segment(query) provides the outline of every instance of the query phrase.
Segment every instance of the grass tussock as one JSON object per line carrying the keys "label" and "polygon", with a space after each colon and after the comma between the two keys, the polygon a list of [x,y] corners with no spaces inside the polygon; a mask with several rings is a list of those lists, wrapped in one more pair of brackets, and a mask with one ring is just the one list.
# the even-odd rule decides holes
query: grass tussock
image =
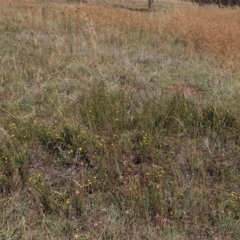
{"label": "grass tussock", "polygon": [[[214,10],[209,14],[209,9],[193,9],[166,10],[158,12],[138,12],[89,4],[38,3],[2,4],[0,10],[0,126],[0,239],[203,239],[238,239],[240,220],[239,162],[240,136],[239,87],[238,66],[225,51],[237,48],[231,26],[238,27],[238,10]],[[211,28],[219,19],[227,25],[232,40],[231,49],[220,37],[214,40]],[[197,18],[193,16],[194,11],[198,12]],[[230,64],[223,64],[223,59]],[[186,13],[191,22],[187,21]]]}

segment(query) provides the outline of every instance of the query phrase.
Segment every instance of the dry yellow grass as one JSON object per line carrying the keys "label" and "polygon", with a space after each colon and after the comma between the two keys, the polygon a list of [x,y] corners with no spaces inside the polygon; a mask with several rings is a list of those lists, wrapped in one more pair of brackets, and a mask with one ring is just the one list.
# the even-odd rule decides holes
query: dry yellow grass
{"label": "dry yellow grass", "polygon": [[104,30],[109,32],[113,28],[120,28],[129,31],[136,29],[156,34],[156,36],[167,33],[178,36],[180,40],[186,42],[191,49],[199,51],[204,51],[226,60],[226,64],[237,66],[239,67],[240,57],[240,46],[239,42],[240,36],[240,9],[219,9],[215,7],[199,7],[193,6],[189,8],[184,8],[172,11],[166,14],[159,12],[153,13],[139,12],[135,12],[123,9],[107,7],[89,4],[82,4],[76,5],[71,10],[72,18],[79,19],[79,12],[84,12],[89,21],[91,21],[96,27],[100,27]]}
{"label": "dry yellow grass", "polygon": [[167,24],[168,28],[167,29],[174,34],[179,34],[188,45],[197,50],[202,50],[209,51],[215,55],[225,59],[229,64],[239,65],[240,57],[240,46],[239,42],[240,36],[240,10],[209,8],[191,7],[193,8],[184,9],[175,14],[175,18],[170,18]]}
{"label": "dry yellow grass", "polygon": [[[83,20],[82,16],[92,25],[97,28],[101,28],[104,34],[115,38],[120,36],[115,36],[113,29],[120,28],[122,32],[136,30],[145,31],[146,34],[151,33],[157,37],[161,34],[170,34],[187,44],[192,50],[201,51],[218,57],[225,61],[226,65],[231,65],[239,67],[240,59],[240,46],[239,42],[240,36],[240,9],[219,9],[216,7],[201,7],[193,5],[190,7],[186,7],[170,10],[166,13],[162,12],[136,12],[125,9],[92,4],[54,4],[54,12],[48,15],[48,21],[54,20],[54,22],[64,21],[65,17],[71,18],[77,24]],[[41,6],[29,9],[29,13],[36,19],[40,20],[44,18]],[[21,0],[15,1],[5,1],[1,0],[1,2],[26,2]],[[31,25],[35,22],[31,20]]]}
{"label": "dry yellow grass", "polygon": [[23,3],[30,2],[34,2],[34,0],[0,0],[0,3]]}

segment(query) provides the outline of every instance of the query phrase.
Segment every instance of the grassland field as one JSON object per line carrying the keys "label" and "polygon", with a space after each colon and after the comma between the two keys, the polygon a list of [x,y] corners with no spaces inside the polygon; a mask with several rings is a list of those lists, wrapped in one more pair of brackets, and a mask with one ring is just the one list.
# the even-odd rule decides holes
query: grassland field
{"label": "grassland field", "polygon": [[90,0],[86,3],[75,1],[13,1],[0,1],[0,240],[66,240],[166,240],[238,240],[240,235],[240,61],[240,8],[227,8],[219,9],[215,6],[199,6],[188,1],[168,1],[156,0],[153,11],[147,11],[147,1],[130,1]]}

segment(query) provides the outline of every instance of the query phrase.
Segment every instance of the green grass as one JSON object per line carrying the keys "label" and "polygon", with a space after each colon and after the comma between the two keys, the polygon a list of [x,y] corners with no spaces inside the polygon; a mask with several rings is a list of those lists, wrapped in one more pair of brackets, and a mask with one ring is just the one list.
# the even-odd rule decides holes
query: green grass
{"label": "green grass", "polygon": [[204,52],[194,52],[174,34],[158,34],[134,27],[112,27],[94,23],[85,14],[73,15],[72,4],[49,4],[48,9],[44,3],[26,4],[20,5],[2,5],[0,12],[8,18],[0,17],[1,28],[0,53],[1,57],[0,82],[0,239],[151,239],[238,239],[240,226],[239,157],[240,146],[239,97],[238,70],[224,66],[222,60]]}

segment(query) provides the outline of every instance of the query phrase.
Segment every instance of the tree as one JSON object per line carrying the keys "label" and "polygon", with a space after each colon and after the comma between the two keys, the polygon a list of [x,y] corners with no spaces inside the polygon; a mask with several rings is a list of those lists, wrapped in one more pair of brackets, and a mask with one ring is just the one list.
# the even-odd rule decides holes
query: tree
{"label": "tree", "polygon": [[148,0],[148,9],[151,10],[152,10],[153,6],[154,0]]}
{"label": "tree", "polygon": [[201,5],[205,4],[209,4],[213,3],[217,4],[219,8],[223,6],[240,6],[240,0],[191,0],[192,2],[196,2]]}
{"label": "tree", "polygon": [[221,0],[213,0],[218,6],[220,9],[221,5]]}

